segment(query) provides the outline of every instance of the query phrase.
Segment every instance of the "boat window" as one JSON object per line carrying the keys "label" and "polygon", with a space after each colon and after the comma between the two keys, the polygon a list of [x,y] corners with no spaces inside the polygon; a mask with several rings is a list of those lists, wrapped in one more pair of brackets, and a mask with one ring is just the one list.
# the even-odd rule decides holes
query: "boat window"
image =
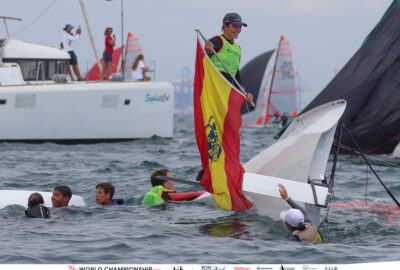
{"label": "boat window", "polygon": [[18,63],[21,69],[22,74],[25,81],[47,80],[51,80],[54,74],[67,74],[67,60],[58,60],[54,59],[54,60],[39,59],[35,60],[35,59],[30,60],[20,59],[4,59],[3,62],[14,62]]}
{"label": "boat window", "polygon": [[43,65],[43,62],[39,61],[29,61],[26,60],[22,61],[17,61],[17,62],[20,66],[21,70],[24,80],[28,81],[33,80],[37,80],[37,79],[41,80],[42,78],[43,73],[43,69],[45,69],[45,65]]}

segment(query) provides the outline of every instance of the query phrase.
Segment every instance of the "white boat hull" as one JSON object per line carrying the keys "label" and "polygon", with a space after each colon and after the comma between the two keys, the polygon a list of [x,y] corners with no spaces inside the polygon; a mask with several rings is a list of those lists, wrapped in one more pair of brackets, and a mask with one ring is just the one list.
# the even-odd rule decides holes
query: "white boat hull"
{"label": "white boat hull", "polygon": [[[305,208],[307,214],[314,225],[318,225],[320,221],[320,206],[325,204],[328,194],[328,187],[315,186],[316,195],[315,200],[311,185],[307,183],[310,180],[323,181],[329,155],[332,145],[337,124],[346,107],[346,101],[338,100],[320,106],[296,118],[289,126],[278,142],[275,143],[255,156],[244,165],[245,173],[243,179],[243,193],[253,203],[255,211],[261,215],[267,216],[279,220],[279,212],[290,207],[280,196],[278,184],[283,184],[286,188],[290,197],[301,206]],[[210,195],[205,194],[197,199],[204,202],[214,204]]]}
{"label": "white boat hull", "polygon": [[400,142],[395,149],[393,153],[393,156],[397,158],[400,158]]}
{"label": "white boat hull", "polygon": [[[51,197],[53,192],[30,191],[22,190],[0,190],[0,209],[10,205],[20,205],[24,207],[27,207],[29,197],[32,193],[37,192],[41,194],[44,200],[44,204],[49,207],[53,206],[52,205]],[[69,206],[86,206],[86,205],[82,197],[77,195],[72,195],[72,196],[69,202]]]}
{"label": "white boat hull", "polygon": [[11,86],[0,86],[0,141],[63,141],[122,140],[138,138],[148,138],[153,136],[172,137],[173,129],[173,117],[174,101],[173,86],[167,82],[76,82],[78,83],[58,84],[51,83],[46,84]]}
{"label": "white boat hull", "polygon": [[[281,178],[249,173],[245,173],[243,177],[243,193],[253,204],[253,211],[260,215],[269,217],[275,220],[279,220],[279,215],[282,210],[291,208],[290,206],[283,201],[280,195],[278,185],[283,184],[291,198],[298,203],[314,204],[315,203],[311,185],[306,183]],[[324,205],[327,199],[328,193],[328,187],[316,186],[315,185],[316,199],[317,204]],[[216,205],[210,193],[206,192],[201,196],[195,199],[195,201],[199,201],[211,205]]]}

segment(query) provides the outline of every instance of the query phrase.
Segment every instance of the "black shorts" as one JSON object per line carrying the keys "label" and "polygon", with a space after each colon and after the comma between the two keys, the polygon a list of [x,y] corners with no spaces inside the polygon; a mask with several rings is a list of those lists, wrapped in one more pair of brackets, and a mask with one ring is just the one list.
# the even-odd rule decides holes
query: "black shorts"
{"label": "black shorts", "polygon": [[110,52],[103,52],[103,55],[104,63],[111,62],[112,62],[112,53]]}
{"label": "black shorts", "polygon": [[75,51],[68,51],[69,54],[71,58],[69,61],[70,61],[70,65],[76,65],[78,64],[77,59],[77,57],[75,53],[73,52]]}

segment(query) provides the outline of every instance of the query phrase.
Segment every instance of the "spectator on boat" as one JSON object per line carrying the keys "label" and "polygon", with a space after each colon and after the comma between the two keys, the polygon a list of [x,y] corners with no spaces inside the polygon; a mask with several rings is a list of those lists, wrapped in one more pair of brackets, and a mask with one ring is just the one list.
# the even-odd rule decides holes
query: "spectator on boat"
{"label": "spectator on boat", "polygon": [[70,188],[67,186],[59,185],[61,186],[57,186],[54,188],[52,198],[51,196],[52,204],[53,208],[68,207],[69,202],[72,196],[72,192]]}
{"label": "spectator on boat", "polygon": [[115,33],[113,36],[112,34],[113,30],[111,27],[107,27],[104,32],[105,38],[105,49],[103,53],[103,57],[104,63],[102,72],[101,77],[103,80],[107,80],[106,72],[108,72],[108,76],[110,76],[112,72],[112,55],[114,51],[114,49],[116,38]]}
{"label": "spectator on boat", "polygon": [[70,24],[66,24],[63,30],[65,31],[64,35],[63,36],[63,49],[69,54],[71,59],[69,60],[68,67],[68,72],[71,79],[73,81],[75,80],[72,74],[72,72],[70,66],[71,64],[74,72],[77,77],[78,81],[83,81],[84,79],[81,75],[78,65],[77,58],[72,46],[72,41],[75,41],[79,39],[81,32],[81,28],[79,27],[76,31],[75,36],[72,32],[73,26]]}
{"label": "spectator on boat", "polygon": [[132,80],[139,81],[149,81],[150,79],[150,77],[146,76],[146,73],[149,69],[147,65],[145,64],[144,60],[144,56],[145,55],[141,54],[139,55],[138,55],[133,63],[132,68]]}
{"label": "spectator on boat", "polygon": [[153,187],[149,192],[148,191],[142,201],[142,205],[147,206],[152,206],[161,204],[167,201],[188,201],[192,200],[196,198],[204,193],[204,191],[191,192],[187,193],[176,193],[174,190],[174,182],[170,180],[163,180],[156,178],[159,176],[164,176],[172,178],[171,172],[167,169],[162,169],[154,172],[151,176],[150,180]]}
{"label": "spectator on boat", "polygon": [[125,200],[121,199],[113,199],[113,196],[115,192],[115,188],[112,184],[107,182],[99,183],[96,187],[96,193],[95,200],[96,198],[96,203],[102,205],[125,205],[127,204]]}
{"label": "spectator on boat", "polygon": [[[225,64],[231,73],[240,84],[242,84],[239,68],[241,55],[241,49],[239,45],[235,41],[238,37],[241,31],[242,26],[247,27],[247,24],[243,22],[240,15],[236,13],[228,13],[223,18],[222,33],[221,35],[217,35],[210,39],[206,41],[205,45],[205,49],[208,54],[211,58],[211,60],[215,66],[226,79],[233,85],[239,88],[236,84],[233,79],[225,69],[216,56],[212,54],[213,48],[215,51]],[[253,101],[253,97],[251,93],[247,93],[246,101],[251,102]]]}
{"label": "spectator on boat", "polygon": [[50,212],[48,208],[44,205],[44,200],[41,194],[36,192],[32,193],[28,199],[28,206],[26,210],[25,211],[25,215],[29,218],[49,218],[50,216]]}
{"label": "spectator on boat", "polygon": [[289,210],[285,210],[280,213],[280,218],[285,221],[285,224],[291,235],[287,238],[292,241],[306,241],[315,244],[324,243],[317,227],[311,225],[311,221],[308,217],[304,209],[298,205],[289,197],[285,188],[282,184],[279,184],[279,190],[281,197],[293,208]]}

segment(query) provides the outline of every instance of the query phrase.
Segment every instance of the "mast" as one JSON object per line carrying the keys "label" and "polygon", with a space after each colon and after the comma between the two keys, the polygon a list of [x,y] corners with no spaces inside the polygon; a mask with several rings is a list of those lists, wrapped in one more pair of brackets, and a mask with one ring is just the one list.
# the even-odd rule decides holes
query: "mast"
{"label": "mast", "polygon": [[268,115],[269,117],[270,101],[272,90],[272,88],[274,81],[276,70],[277,63],[280,51],[280,46],[283,36],[281,36],[281,37],[278,44],[278,48],[276,52],[276,56],[274,65],[273,70],[270,86],[270,89],[267,102],[266,117],[265,115],[264,127],[266,127],[267,121]]}
{"label": "mast", "polygon": [[96,58],[97,64],[99,68],[100,72],[102,70],[100,62],[95,44],[90,26],[87,16],[85,6],[83,0],[79,0],[79,1],[83,15],[86,25],[87,29],[90,39],[94,53]]}

